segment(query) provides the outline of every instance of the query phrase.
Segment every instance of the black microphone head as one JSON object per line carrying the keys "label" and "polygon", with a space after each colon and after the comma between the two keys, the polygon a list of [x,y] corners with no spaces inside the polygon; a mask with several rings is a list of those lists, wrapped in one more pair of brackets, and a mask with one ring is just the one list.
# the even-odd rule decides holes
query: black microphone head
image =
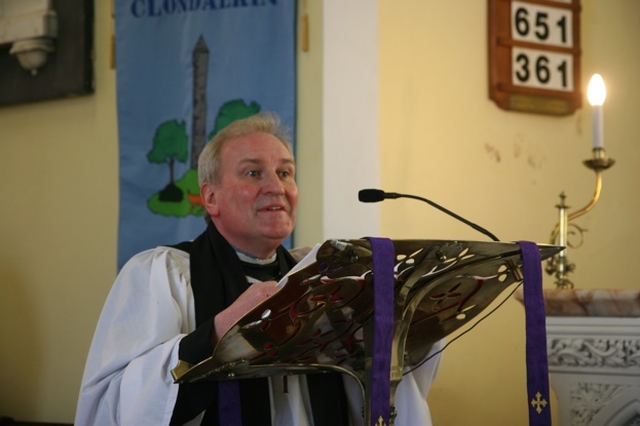
{"label": "black microphone head", "polygon": [[385,191],[378,189],[361,189],[358,194],[358,198],[360,202],[370,203],[375,202],[379,202],[385,199]]}

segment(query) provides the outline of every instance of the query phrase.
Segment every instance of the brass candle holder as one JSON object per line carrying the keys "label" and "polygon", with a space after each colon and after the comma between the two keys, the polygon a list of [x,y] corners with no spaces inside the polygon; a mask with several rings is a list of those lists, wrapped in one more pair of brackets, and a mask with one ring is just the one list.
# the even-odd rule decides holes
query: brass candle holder
{"label": "brass candle holder", "polygon": [[[611,167],[615,162],[613,159],[607,158],[605,149],[601,147],[593,148],[593,158],[583,161],[586,167],[594,171],[596,175],[595,191],[591,200],[586,206],[572,213],[568,213],[569,206],[565,203],[566,197],[563,191],[560,195],[560,202],[557,206],[559,214],[559,218],[558,222],[551,232],[550,242],[566,248],[549,259],[545,269],[549,275],[554,275],[556,279],[555,284],[558,289],[572,289],[575,285],[566,277],[569,273],[575,270],[575,265],[569,262],[566,254],[567,248],[577,248],[581,246],[584,239],[583,235],[586,229],[570,222],[590,211],[598,202],[602,188],[602,175],[603,171]],[[578,236],[577,242],[568,240],[570,236]]]}

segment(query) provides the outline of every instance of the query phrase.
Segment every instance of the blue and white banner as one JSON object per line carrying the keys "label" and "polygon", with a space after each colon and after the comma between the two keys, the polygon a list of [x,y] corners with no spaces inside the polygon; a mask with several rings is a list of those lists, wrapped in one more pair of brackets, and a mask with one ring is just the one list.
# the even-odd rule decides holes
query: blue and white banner
{"label": "blue and white banner", "polygon": [[120,205],[118,251],[118,268],[138,251],[164,244],[171,244],[194,238],[205,228],[197,178],[197,158],[203,147],[217,131],[233,120],[251,115],[259,111],[275,111],[293,134],[295,113],[295,0],[115,0],[117,95],[120,159]]}

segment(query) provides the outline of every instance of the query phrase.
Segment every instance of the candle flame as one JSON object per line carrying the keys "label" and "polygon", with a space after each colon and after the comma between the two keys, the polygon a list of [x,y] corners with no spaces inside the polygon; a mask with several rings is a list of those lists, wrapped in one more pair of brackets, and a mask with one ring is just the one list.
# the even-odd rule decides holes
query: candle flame
{"label": "candle flame", "polygon": [[603,105],[606,97],[606,90],[604,82],[602,78],[599,74],[594,74],[591,78],[588,87],[588,98],[589,102],[592,106],[597,105]]}

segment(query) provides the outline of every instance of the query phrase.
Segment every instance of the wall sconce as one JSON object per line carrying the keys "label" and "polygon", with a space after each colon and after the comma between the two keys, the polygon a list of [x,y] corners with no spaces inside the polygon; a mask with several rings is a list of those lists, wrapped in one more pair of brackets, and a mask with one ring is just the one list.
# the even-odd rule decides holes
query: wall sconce
{"label": "wall sconce", "polygon": [[54,51],[53,39],[57,38],[57,19],[56,12],[52,9],[52,0],[0,0],[0,47],[11,45],[9,53],[17,58],[21,66],[35,76],[47,60],[47,55]]}
{"label": "wall sconce", "polygon": [[[589,211],[595,206],[599,199],[602,187],[602,173],[613,165],[615,161],[607,157],[603,140],[603,106],[606,96],[606,90],[603,79],[599,74],[594,74],[591,79],[588,88],[588,99],[593,111],[593,158],[583,161],[584,165],[596,173],[595,191],[590,202],[582,208],[572,213],[568,213],[569,206],[566,205],[564,192],[560,194],[560,204],[556,206],[559,212],[559,221],[553,229],[550,238],[551,243],[566,247],[577,248],[582,244],[583,235],[586,230],[571,222]],[[566,276],[575,269],[575,265],[567,260],[566,249],[550,258],[547,262],[546,272],[550,275],[555,275],[557,289],[571,289],[575,286]],[[579,237],[578,243],[574,244],[569,241],[570,234]]]}

